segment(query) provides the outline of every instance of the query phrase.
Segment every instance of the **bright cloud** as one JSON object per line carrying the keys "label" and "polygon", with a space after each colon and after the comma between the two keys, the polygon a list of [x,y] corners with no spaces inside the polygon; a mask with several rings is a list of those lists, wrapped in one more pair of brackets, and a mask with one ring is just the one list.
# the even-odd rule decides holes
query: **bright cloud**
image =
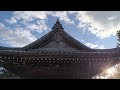
{"label": "bright cloud", "polygon": [[[98,41],[101,39],[103,40],[108,37],[115,36],[117,31],[120,29],[120,21],[119,23],[120,17],[120,12],[116,11],[14,11],[16,12],[12,12],[12,16],[8,17],[4,20],[2,20],[6,22],[4,23],[0,22],[0,40],[3,40],[0,42],[4,42],[10,44],[10,46],[20,46],[20,47],[32,42],[32,41],[36,40],[36,33],[44,33],[44,31],[47,32],[52,29],[50,28],[53,26],[49,27],[51,24],[49,23],[53,23],[49,20],[52,20],[54,18],[59,18],[61,22],[62,21],[67,24],[65,28],[69,29],[68,27],[70,26],[72,30],[81,30],[82,33],[76,33],[75,33],[78,39],[79,38],[78,34],[81,36],[84,34],[84,35],[88,35],[88,32],[90,37],[91,35],[96,38],[95,40],[99,40]],[[102,45],[94,44],[90,44],[88,43],[87,45],[92,48],[102,48],[103,50],[104,46]],[[84,41],[84,43],[87,43],[87,36]],[[70,31],[71,35],[75,32],[74,31]],[[107,48],[106,45],[105,47]],[[94,41],[94,38],[93,40]]]}
{"label": "bright cloud", "polygon": [[91,48],[96,49],[105,49],[103,45],[99,46],[98,44],[86,43],[85,45]]}
{"label": "bright cloud", "polygon": [[60,18],[60,20],[62,20],[68,24],[74,24],[74,21],[69,18],[68,16],[68,12],[66,11],[33,11],[35,12],[31,11],[16,11],[16,13],[15,11],[13,15],[15,16],[11,18],[13,19],[22,20],[22,22],[26,23],[26,22],[34,20],[34,18],[36,18],[42,20],[46,20],[48,16],[52,16]]}
{"label": "bright cloud", "polygon": [[[16,21],[21,21],[19,22],[23,24],[27,27],[25,28],[28,29],[32,31],[34,31],[41,32],[46,30],[49,29],[46,24],[46,22],[48,18],[48,16],[51,16],[60,18],[60,20],[61,20],[68,24],[74,24],[74,21],[69,18],[68,15],[67,11],[33,11],[35,12],[31,11],[17,11],[13,13],[13,17],[10,17],[12,18],[6,20],[6,22],[13,24],[18,22]],[[37,23],[32,23],[32,21],[34,21]]]}
{"label": "bright cloud", "polygon": [[17,20],[16,19],[12,17],[11,19],[6,19],[6,23],[7,22],[11,24],[13,24],[17,23]]}
{"label": "bright cloud", "polygon": [[97,48],[101,49],[105,49],[106,48],[102,45]]}
{"label": "bright cloud", "polygon": [[105,38],[110,37],[112,35],[116,35],[116,30],[117,32],[120,28],[120,21],[119,23],[120,19],[120,12],[116,11],[81,11],[79,12],[71,12],[73,13],[71,14],[76,13],[76,19],[80,21],[80,23],[78,25],[79,28],[82,28],[87,26],[89,31],[93,34],[94,34],[98,37],[102,39]]}
{"label": "bright cloud", "polygon": [[13,13],[13,18],[14,18],[18,20],[20,20],[25,23],[31,21],[35,20],[34,19],[34,18],[43,19],[41,20],[47,19],[47,15],[46,17],[47,12],[45,11],[38,11],[40,12],[36,11],[32,12],[33,11],[17,11]]}
{"label": "bright cloud", "polygon": [[69,18],[68,16],[68,12],[66,11],[53,11],[48,13],[50,14],[48,15],[52,15],[52,16],[60,18],[60,20],[62,20],[66,23],[70,24],[74,24],[74,21]]}
{"label": "bright cloud", "polygon": [[35,40],[36,40],[36,37],[31,34],[29,30],[24,30],[23,28],[17,27],[16,26],[15,30],[12,30],[6,27],[4,26],[6,25],[0,24],[0,37],[1,41],[2,41],[10,45],[10,46],[17,47],[21,47],[26,45],[30,43]]}
{"label": "bright cloud", "polygon": [[32,31],[42,32],[43,31],[48,29],[47,24],[46,26],[46,21],[45,21],[47,18],[46,13],[48,13],[44,11],[38,12],[39,11],[34,11],[34,13],[31,11],[17,11],[15,12],[14,12],[12,17],[11,18],[6,20],[8,22],[12,24],[19,22],[18,21],[25,26],[24,29],[28,29]]}
{"label": "bright cloud", "polygon": [[46,21],[44,20],[37,20],[36,23],[27,23],[25,28],[29,30],[34,32],[35,31],[39,33],[41,33],[41,32],[46,30],[50,28],[46,25]]}

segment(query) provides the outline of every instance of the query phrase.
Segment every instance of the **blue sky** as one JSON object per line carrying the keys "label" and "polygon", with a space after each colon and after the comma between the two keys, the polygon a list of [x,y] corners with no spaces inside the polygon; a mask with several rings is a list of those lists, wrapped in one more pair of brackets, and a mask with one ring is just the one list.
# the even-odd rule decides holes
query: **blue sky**
{"label": "blue sky", "polygon": [[57,18],[59,18],[60,21],[63,26],[65,31],[71,35],[73,37],[84,44],[91,48],[102,49],[115,48],[117,44],[118,41],[117,40],[116,33],[119,29],[120,31],[120,11],[0,11],[0,46],[11,47],[22,47],[32,42],[49,32],[55,23]]}

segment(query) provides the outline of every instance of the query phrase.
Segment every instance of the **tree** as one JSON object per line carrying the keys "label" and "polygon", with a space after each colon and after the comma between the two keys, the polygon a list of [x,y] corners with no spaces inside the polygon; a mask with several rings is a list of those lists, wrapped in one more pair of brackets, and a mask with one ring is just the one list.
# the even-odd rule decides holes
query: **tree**
{"label": "tree", "polygon": [[[120,42],[120,30],[116,32],[118,33],[116,34],[118,37],[117,41],[118,40]],[[120,47],[120,43],[118,43],[117,42],[117,47]]]}
{"label": "tree", "polygon": [[0,66],[0,79],[20,79],[20,77],[19,77],[13,73],[5,69],[4,67]]}

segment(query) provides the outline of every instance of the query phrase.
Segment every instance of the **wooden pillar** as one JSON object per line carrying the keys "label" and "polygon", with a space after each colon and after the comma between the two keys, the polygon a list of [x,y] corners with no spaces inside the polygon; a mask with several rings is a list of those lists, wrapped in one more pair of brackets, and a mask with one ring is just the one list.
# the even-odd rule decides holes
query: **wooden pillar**
{"label": "wooden pillar", "polygon": [[88,66],[88,78],[91,79],[92,78],[91,75],[91,61],[89,61]]}

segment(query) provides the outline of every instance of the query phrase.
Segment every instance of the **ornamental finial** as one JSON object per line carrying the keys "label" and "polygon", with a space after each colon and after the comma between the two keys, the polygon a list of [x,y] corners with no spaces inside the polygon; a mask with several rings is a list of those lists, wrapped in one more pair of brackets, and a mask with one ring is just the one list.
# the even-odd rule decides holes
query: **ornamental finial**
{"label": "ornamental finial", "polygon": [[57,17],[57,20],[52,29],[57,29],[55,28],[64,29],[60,23],[59,19]]}
{"label": "ornamental finial", "polygon": [[59,19],[58,17],[56,23],[60,23]]}

